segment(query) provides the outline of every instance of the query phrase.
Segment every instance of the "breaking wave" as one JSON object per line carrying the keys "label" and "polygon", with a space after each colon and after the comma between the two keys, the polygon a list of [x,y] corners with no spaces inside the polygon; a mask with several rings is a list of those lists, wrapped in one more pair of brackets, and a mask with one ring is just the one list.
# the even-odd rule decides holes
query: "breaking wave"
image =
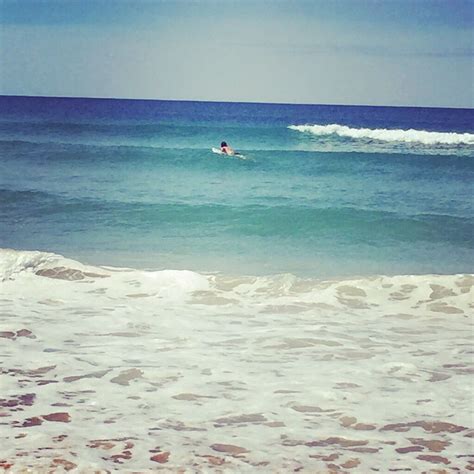
{"label": "breaking wave", "polygon": [[407,130],[399,129],[381,129],[353,128],[346,126],[337,124],[321,125],[316,124],[308,125],[292,125],[288,126],[289,129],[312,134],[319,136],[336,135],[342,137],[356,139],[366,139],[390,142],[421,143],[425,145],[443,144],[450,145],[474,145],[474,134],[470,133],[440,132],[435,132],[411,129]]}
{"label": "breaking wave", "polygon": [[[3,288],[2,297],[11,294],[14,298],[23,293],[44,297],[56,294],[63,300],[72,297],[71,292],[81,294],[81,303],[96,309],[102,294],[112,298],[120,308],[132,305],[135,300],[145,298],[150,311],[165,307],[171,302],[182,304],[192,304],[186,310],[193,312],[193,306],[198,305],[222,311],[223,305],[246,314],[250,305],[258,308],[257,313],[293,313],[327,311],[346,311],[347,307],[372,312],[378,307],[389,308],[394,301],[404,312],[421,313],[428,311],[455,314],[468,313],[474,282],[474,275],[467,274],[447,275],[377,275],[326,280],[298,277],[290,273],[261,276],[214,274],[203,274],[188,270],[143,270],[130,268],[88,265],[53,253],[38,251],[25,251],[0,248],[0,284]],[[88,283],[86,287],[82,285],[69,285],[77,282]],[[90,291],[93,286],[97,291]]]}

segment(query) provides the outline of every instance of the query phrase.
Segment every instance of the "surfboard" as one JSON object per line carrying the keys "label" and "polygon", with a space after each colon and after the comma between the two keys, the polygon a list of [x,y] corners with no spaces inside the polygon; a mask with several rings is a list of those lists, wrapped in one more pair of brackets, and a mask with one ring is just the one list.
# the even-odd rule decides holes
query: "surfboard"
{"label": "surfboard", "polygon": [[211,149],[213,153],[224,155],[226,155],[226,153],[225,153],[219,149],[214,147],[211,148]]}
{"label": "surfboard", "polygon": [[233,155],[229,155],[218,148],[212,147],[211,149],[213,153],[219,154],[220,155],[224,155],[241,159],[245,159],[247,158],[243,155],[237,152]]}

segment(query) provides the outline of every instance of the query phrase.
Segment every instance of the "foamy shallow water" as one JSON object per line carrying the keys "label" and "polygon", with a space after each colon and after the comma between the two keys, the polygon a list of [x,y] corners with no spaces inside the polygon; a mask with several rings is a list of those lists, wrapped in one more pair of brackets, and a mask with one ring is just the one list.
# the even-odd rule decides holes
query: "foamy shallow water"
{"label": "foamy shallow water", "polygon": [[472,337],[473,275],[376,277],[341,281],[303,280],[287,274],[270,277],[235,277],[179,271],[144,272],[129,269],[88,267],[51,253],[0,251],[0,340],[1,344],[0,465],[14,472],[106,471],[145,472],[153,470],[192,472],[290,472],[386,472],[393,469],[419,472],[440,469],[462,472],[474,467],[472,456]]}

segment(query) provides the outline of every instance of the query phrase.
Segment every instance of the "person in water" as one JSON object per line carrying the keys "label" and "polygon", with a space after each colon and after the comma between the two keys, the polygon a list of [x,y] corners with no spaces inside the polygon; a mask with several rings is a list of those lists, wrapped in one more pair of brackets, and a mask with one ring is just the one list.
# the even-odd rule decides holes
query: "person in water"
{"label": "person in water", "polygon": [[224,140],[222,143],[221,141],[221,147],[220,145],[221,152],[226,153],[224,154],[233,155],[238,154],[229,146],[227,144]]}

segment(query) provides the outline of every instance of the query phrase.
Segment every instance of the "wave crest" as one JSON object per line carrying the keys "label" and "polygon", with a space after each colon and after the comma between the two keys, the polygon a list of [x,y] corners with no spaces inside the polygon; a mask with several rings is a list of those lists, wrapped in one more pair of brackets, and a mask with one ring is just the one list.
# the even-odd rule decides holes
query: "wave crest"
{"label": "wave crest", "polygon": [[[170,298],[179,300],[195,291],[203,291],[208,289],[209,283],[206,276],[187,270],[170,270],[150,271],[125,268],[86,265],[74,260],[66,258],[61,255],[42,251],[25,251],[10,249],[0,249],[0,282],[12,281],[27,274],[72,282],[80,280],[109,279],[113,282],[109,286],[114,287],[118,294],[130,292],[130,285],[141,284],[142,291],[146,291],[146,296],[156,296],[160,298]],[[22,281],[22,286],[26,283]]]}
{"label": "wave crest", "polygon": [[[157,309],[165,310],[180,308],[200,318],[202,308],[214,312],[221,317],[222,307],[247,316],[250,306],[259,314],[315,314],[322,312],[347,314],[347,310],[376,311],[382,305],[387,308],[400,307],[395,313],[413,312],[413,316],[436,313],[453,314],[468,314],[474,283],[474,274],[444,275],[378,275],[321,280],[313,278],[301,278],[288,273],[263,276],[256,276],[216,274],[203,274],[188,270],[151,270],[87,265],[53,253],[0,249],[0,283],[2,298],[17,299],[27,297],[29,301],[38,301],[40,305],[47,304],[49,298],[80,305],[88,305],[92,311],[100,311],[113,300],[118,308],[130,308],[154,314]],[[194,313],[195,306],[201,308],[198,313]]]}
{"label": "wave crest", "polygon": [[434,132],[412,129],[407,130],[399,129],[383,129],[353,128],[346,126],[337,124],[321,125],[316,124],[308,125],[292,125],[288,126],[289,129],[312,134],[317,136],[336,135],[342,137],[356,139],[367,139],[391,142],[420,143],[427,145],[443,144],[450,145],[474,145],[474,134],[468,133],[442,132]]}

